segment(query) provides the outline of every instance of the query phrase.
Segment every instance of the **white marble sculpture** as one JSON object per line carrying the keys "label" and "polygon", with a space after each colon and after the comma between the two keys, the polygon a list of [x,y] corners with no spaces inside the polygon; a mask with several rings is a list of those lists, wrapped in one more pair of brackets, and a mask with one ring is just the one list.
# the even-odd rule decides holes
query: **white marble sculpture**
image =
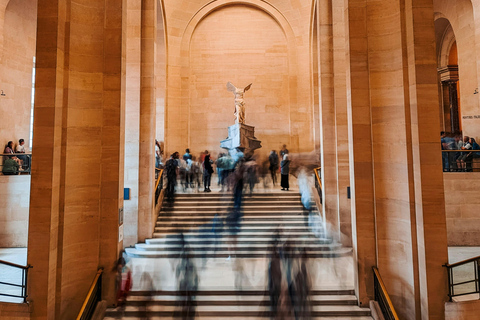
{"label": "white marble sculpture", "polygon": [[242,89],[236,88],[231,82],[227,82],[227,90],[234,93],[235,97],[235,110],[234,114],[236,118],[235,120],[235,124],[245,124],[245,104],[243,96],[245,92],[249,90],[251,88],[252,84],[250,84],[244,88]]}

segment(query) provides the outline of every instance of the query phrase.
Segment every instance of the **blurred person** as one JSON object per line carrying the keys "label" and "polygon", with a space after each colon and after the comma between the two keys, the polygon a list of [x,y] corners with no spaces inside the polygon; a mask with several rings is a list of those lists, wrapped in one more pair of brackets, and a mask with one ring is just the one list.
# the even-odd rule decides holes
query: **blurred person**
{"label": "blurred person", "polygon": [[[274,187],[276,186],[277,182],[277,172],[279,168],[279,158],[277,152],[274,150],[272,150],[270,154],[268,159],[269,161],[269,169]],[[287,152],[288,154],[288,149]]]}
{"label": "blurred person", "polygon": [[448,150],[448,145],[446,139],[446,133],[443,131],[441,131],[441,141],[442,159],[443,171],[446,172],[449,170],[448,167],[449,169],[448,153],[443,151]]}
{"label": "blurred person", "polygon": [[271,319],[275,319],[277,315],[279,302],[282,289],[282,279],[281,262],[279,253],[277,248],[274,246],[272,250],[271,258],[268,267],[268,290],[270,298],[271,315]]}
{"label": "blurred person", "polygon": [[239,230],[240,232],[241,225],[242,213],[240,208],[235,208],[235,207],[231,209],[227,215],[226,220],[226,225],[230,234],[232,239],[231,244],[230,244],[228,249],[229,253],[229,255],[226,260],[230,261],[232,256],[234,256],[236,248],[237,242],[237,237]]}
{"label": "blurred person", "polygon": [[233,174],[233,189],[234,205],[233,207],[240,210],[242,206],[243,193],[244,183],[245,167],[245,163],[244,159],[243,159],[239,161]]}
{"label": "blurred person", "polygon": [[258,168],[256,161],[252,160],[246,162],[245,163],[246,171],[245,169],[247,184],[248,182],[250,197],[253,193],[253,190],[255,186],[255,185],[258,181],[258,177],[257,172],[258,171],[257,166]]}
{"label": "blurred person", "polygon": [[180,180],[182,187],[184,193],[188,187],[187,168],[187,163],[183,158],[179,158],[178,160],[179,166],[178,164],[179,169],[178,173]]}
{"label": "blurred person", "polygon": [[19,174],[20,166],[13,158],[6,158],[4,162],[2,167],[2,171],[3,175],[15,175]]}
{"label": "blurred person", "polygon": [[178,290],[180,294],[178,304],[180,313],[180,317],[185,320],[190,319],[195,319],[195,314],[196,304],[195,299],[198,288],[199,280],[197,270],[195,265],[192,261],[188,256],[188,254],[183,254],[182,260],[178,265],[176,271],[177,282]]}
{"label": "blurred person", "polygon": [[290,162],[288,154],[284,154],[283,159],[281,162],[280,167],[281,165],[281,183],[282,191],[289,191],[289,170]]}
{"label": "blurred person", "polygon": [[285,143],[282,147],[282,149],[280,151],[280,157],[282,157],[283,158],[285,154],[289,154],[289,152],[287,148],[286,149],[286,145]]}
{"label": "blurred person", "polygon": [[473,137],[470,137],[469,142],[472,147],[471,150],[476,150],[476,152],[471,152],[469,156],[466,161],[466,170],[470,172],[473,171],[473,159],[475,158],[479,158],[480,156],[480,152],[477,151],[480,150],[480,146],[479,145]]}
{"label": "blurred person", "polygon": [[132,273],[129,267],[127,266],[124,258],[120,257],[117,262],[116,267],[116,289],[117,287],[116,302],[117,306],[123,309],[125,305],[128,296],[133,284],[132,281]]}
{"label": "blurred person", "polygon": [[156,138],[155,140],[155,155],[156,159],[155,166],[156,168],[160,168],[163,166],[162,161],[162,151],[160,145],[160,144]]}
{"label": "blurred person", "polygon": [[200,163],[197,161],[195,156],[193,156],[191,162],[192,160],[191,169],[191,183],[193,189],[195,183],[196,187],[197,192],[198,192],[201,185],[202,169]]}
{"label": "blurred person", "polygon": [[305,248],[303,248],[301,254],[301,258],[299,262],[299,266],[295,278],[295,292],[297,296],[297,301],[296,306],[297,310],[296,315],[301,315],[301,319],[310,319],[310,305],[309,298],[311,287],[311,280],[308,271],[308,257]]}
{"label": "blurred person", "polygon": [[193,161],[193,156],[185,161],[186,162],[186,166],[185,171],[186,169],[185,177],[185,181],[187,189],[189,187],[193,189],[194,187],[194,183],[193,179],[194,177],[192,169]]}
{"label": "blurred person", "polygon": [[305,226],[308,227],[308,220],[312,210],[311,205],[312,191],[312,187],[309,182],[306,168],[302,167],[299,171],[299,173],[297,178],[302,205],[303,205],[304,221]]}
{"label": "blurred person", "polygon": [[185,153],[182,158],[183,158],[184,161],[187,161],[189,158],[191,161],[192,157],[192,156],[188,147],[185,151]]}
{"label": "blurred person", "polygon": [[233,268],[234,274],[234,285],[236,290],[240,290],[241,291],[243,290],[245,286],[250,286],[249,280],[246,274],[243,262],[243,259],[235,259],[235,260],[232,270]]}
{"label": "blurred person", "polygon": [[173,204],[174,200],[176,183],[178,171],[178,166],[177,162],[178,152],[176,152],[171,155],[169,160],[166,162],[165,167],[167,178],[167,186],[165,196],[166,194],[167,201],[168,203]]}
{"label": "blurred person", "polygon": [[205,149],[205,155],[203,163],[203,174],[204,188],[204,192],[211,192],[210,188],[211,182],[211,175],[213,174],[214,170],[212,166],[213,162],[211,159],[209,152]]}
{"label": "blurred person", "polygon": [[217,181],[217,185],[221,187],[221,190],[219,191],[223,192],[224,184],[224,172],[226,172],[225,164],[224,162],[225,158],[225,154],[223,153],[219,153],[217,160],[215,162],[217,172],[217,176],[218,180]]}

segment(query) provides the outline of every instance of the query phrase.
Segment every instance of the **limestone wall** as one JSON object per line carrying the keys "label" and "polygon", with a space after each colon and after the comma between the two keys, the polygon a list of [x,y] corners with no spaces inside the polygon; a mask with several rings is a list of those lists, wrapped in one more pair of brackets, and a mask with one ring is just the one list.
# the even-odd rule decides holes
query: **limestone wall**
{"label": "limestone wall", "polygon": [[30,175],[12,176],[8,176],[0,175],[0,247],[26,247],[28,238],[29,201],[30,197]]}
{"label": "limestone wall", "polygon": [[32,79],[33,57],[35,56],[36,34],[36,24],[37,4],[37,0],[17,0],[15,1],[10,1],[6,7],[0,6],[1,15],[4,16],[4,24],[0,24],[0,32],[2,35],[3,42],[0,42],[0,78],[1,82],[0,89],[4,91],[5,96],[0,96],[0,119],[3,119],[0,128],[0,146],[3,150],[5,144],[10,140],[16,143],[21,138],[25,139],[27,147],[29,143]]}
{"label": "limestone wall", "polygon": [[449,246],[478,246],[480,243],[480,196],[480,173],[444,173],[445,202],[447,223],[447,237]]}
{"label": "limestone wall", "polygon": [[449,302],[445,304],[445,320],[464,320],[477,319],[479,315],[480,311],[480,301],[476,300],[475,301],[453,302]]}

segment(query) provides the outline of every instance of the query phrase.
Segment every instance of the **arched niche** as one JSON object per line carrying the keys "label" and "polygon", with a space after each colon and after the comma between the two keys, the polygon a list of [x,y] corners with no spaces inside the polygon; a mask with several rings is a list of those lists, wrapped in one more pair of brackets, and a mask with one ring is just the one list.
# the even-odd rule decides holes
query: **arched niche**
{"label": "arched niche", "polygon": [[[195,152],[206,148],[216,153],[220,151],[219,142],[227,136],[227,127],[234,123],[233,113],[234,109],[233,95],[226,90],[226,84],[229,80],[239,87],[253,82],[253,87],[246,95],[246,123],[255,126],[257,139],[262,140],[263,150],[278,149],[280,140],[288,144],[290,140],[291,116],[296,107],[296,62],[295,41],[291,27],[283,16],[272,6],[262,1],[214,1],[202,8],[190,21],[183,34],[181,46],[181,90],[183,117],[180,121],[185,121],[188,144]],[[247,15],[249,19],[241,19]]]}

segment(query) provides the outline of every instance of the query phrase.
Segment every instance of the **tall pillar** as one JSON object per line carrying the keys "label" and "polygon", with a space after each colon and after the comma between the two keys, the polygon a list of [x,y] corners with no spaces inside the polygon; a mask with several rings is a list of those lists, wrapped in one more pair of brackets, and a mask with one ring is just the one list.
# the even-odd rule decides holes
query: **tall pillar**
{"label": "tall pillar", "polygon": [[433,16],[433,7],[431,1],[414,4],[412,0],[399,1],[389,0],[348,1],[348,24],[349,37],[347,42],[348,76],[351,91],[349,101],[349,129],[351,177],[353,190],[352,207],[354,235],[354,246],[359,264],[357,279],[357,292],[362,303],[371,293],[371,265],[377,265],[399,315],[403,319],[443,319],[443,303],[446,296],[446,276],[442,266],[447,260],[446,230],[443,191],[443,177],[438,139],[437,78],[435,63]]}
{"label": "tall pillar", "polygon": [[[61,168],[63,147],[62,142],[62,127],[64,108],[64,77],[67,72],[64,70],[66,46],[68,42],[68,34],[65,29],[67,16],[65,0],[38,0],[38,7],[37,46],[36,55],[36,84],[34,118],[34,146],[32,151],[35,155],[35,159],[32,163],[32,169],[28,245],[28,263],[35,267],[29,271],[29,299],[35,301],[31,316],[32,319],[55,319],[56,291],[57,266],[58,258],[59,224],[61,207],[61,184],[64,174]],[[47,152],[36,152],[36,150],[50,150]]]}
{"label": "tall pillar", "polygon": [[347,109],[346,68],[345,43],[345,5],[343,1],[332,1],[332,8],[333,30],[333,60],[335,123],[336,153],[337,204],[339,218],[341,238],[342,245],[351,246],[352,242],[351,236],[352,232],[351,223],[351,202],[348,196],[348,188],[350,185],[349,162]]}
{"label": "tall pillar", "polygon": [[376,252],[373,169],[373,148],[371,132],[370,85],[368,63],[367,2],[363,0],[345,0],[346,5],[345,10],[346,32],[347,102],[350,177],[351,195],[352,231],[354,258],[357,263],[355,273],[355,290],[360,304],[366,306],[373,297],[373,276],[371,268],[376,264]]}
{"label": "tall pillar", "polygon": [[444,307],[448,291],[446,269],[441,266],[448,261],[445,207],[442,164],[438,135],[439,120],[436,105],[437,85],[434,22],[431,18],[433,14],[433,0],[419,2],[405,0],[406,48],[408,63],[409,98],[412,127],[413,177],[416,217],[415,224],[417,231],[418,270],[419,278],[419,300],[417,306],[421,309],[416,312],[425,320],[445,319]]}
{"label": "tall pillar", "polygon": [[126,47],[126,74],[125,136],[125,188],[130,188],[130,198],[125,202],[124,211],[124,247],[135,245],[138,241],[138,217],[139,195],[139,163],[140,159],[139,155],[140,127],[140,77],[141,73],[140,69],[141,63],[141,3],[136,0],[127,0],[127,18],[128,24],[126,27],[127,32]]}
{"label": "tall pillar", "polygon": [[335,117],[334,91],[333,88],[333,37],[332,14],[332,4],[330,0],[319,0],[316,7],[318,35],[319,69],[319,74],[320,122],[321,158],[322,169],[321,167],[323,187],[323,210],[327,224],[327,228],[330,236],[336,240],[340,240],[339,218],[337,202],[336,150]]}
{"label": "tall pillar", "polygon": [[115,274],[112,270],[123,242],[119,241],[118,211],[123,205],[123,87],[123,0],[100,2],[96,0],[64,0],[50,1],[40,0],[38,5],[36,94],[33,153],[37,159],[33,161],[29,231],[28,262],[34,267],[29,275],[29,298],[34,301],[31,319],[74,319],[86,296],[90,285],[99,267],[104,267],[103,296],[110,304],[114,302],[114,284]]}
{"label": "tall pillar", "polygon": [[456,81],[452,81],[448,83],[449,89],[450,115],[452,132],[458,132],[460,131],[458,103],[458,92],[457,88],[458,84]]}
{"label": "tall pillar", "polygon": [[153,227],[155,222],[154,215],[154,211],[155,161],[155,135],[156,129],[155,82],[155,52],[157,8],[157,0],[141,0],[141,6],[141,67],[140,90],[140,124],[139,175],[138,232],[139,241],[143,241],[152,236]]}

